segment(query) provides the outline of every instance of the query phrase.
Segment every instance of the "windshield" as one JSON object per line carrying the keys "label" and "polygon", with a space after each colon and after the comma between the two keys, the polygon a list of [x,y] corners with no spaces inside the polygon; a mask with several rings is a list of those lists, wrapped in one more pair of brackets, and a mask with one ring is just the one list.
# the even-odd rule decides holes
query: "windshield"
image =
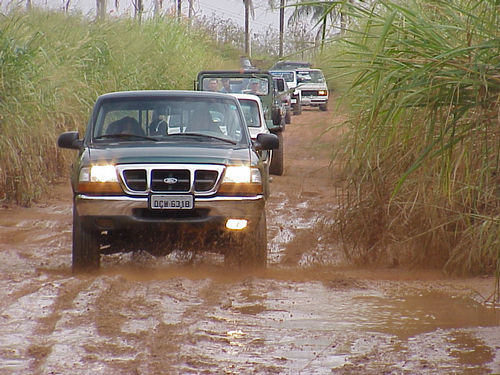
{"label": "windshield", "polygon": [[312,83],[324,83],[325,79],[322,72],[318,70],[298,70],[297,73],[297,77],[303,79],[303,82]]}
{"label": "windshield", "polygon": [[233,143],[238,143],[245,139],[244,125],[237,104],[232,100],[216,98],[184,97],[158,97],[153,98],[120,98],[107,100],[99,108],[93,130],[93,140],[103,140],[116,142],[153,140],[158,141],[170,140],[170,136],[194,135],[205,136],[207,140],[218,141],[227,141]]}
{"label": "windshield", "polygon": [[282,77],[287,83],[292,82],[292,83],[295,82],[295,76],[294,72],[284,71],[271,71],[273,72],[269,72],[274,76],[278,77]]}
{"label": "windshield", "polygon": [[270,83],[268,77],[258,77],[254,76],[242,77],[223,75],[225,76],[217,76],[203,77],[201,84],[202,91],[210,91],[226,93],[237,93],[254,94],[260,96],[267,96],[270,92]]}
{"label": "windshield", "polygon": [[261,127],[261,120],[258,103],[252,100],[239,99],[241,108],[246,121],[248,127]]}
{"label": "windshield", "polygon": [[273,69],[280,70],[287,70],[292,69],[292,70],[304,68],[311,68],[311,64],[309,62],[291,61],[283,61],[276,63],[273,67]]}

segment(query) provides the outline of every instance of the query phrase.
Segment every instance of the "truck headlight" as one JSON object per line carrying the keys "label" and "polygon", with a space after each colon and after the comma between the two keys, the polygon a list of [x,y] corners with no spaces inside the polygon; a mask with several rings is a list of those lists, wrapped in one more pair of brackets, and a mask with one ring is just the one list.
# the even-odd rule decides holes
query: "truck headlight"
{"label": "truck headlight", "polygon": [[78,192],[87,193],[121,193],[123,192],[118,180],[118,176],[114,165],[94,165],[89,167],[83,167],[80,171],[78,185]]}
{"label": "truck headlight", "polygon": [[223,183],[251,183],[251,168],[246,166],[229,166],[226,170],[223,181]]}
{"label": "truck headlight", "polygon": [[259,169],[246,166],[227,166],[221,185],[219,189],[219,193],[231,195],[251,195],[260,194],[263,192],[262,177]]}
{"label": "truck headlight", "polygon": [[319,90],[318,92],[318,96],[325,96],[327,95],[327,91],[325,90]]}

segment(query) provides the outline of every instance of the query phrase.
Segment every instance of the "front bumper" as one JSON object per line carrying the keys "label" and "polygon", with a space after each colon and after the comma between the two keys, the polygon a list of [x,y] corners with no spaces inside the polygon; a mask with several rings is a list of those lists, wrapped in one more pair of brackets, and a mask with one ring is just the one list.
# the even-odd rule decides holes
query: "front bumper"
{"label": "front bumper", "polygon": [[322,96],[324,97],[316,96],[302,96],[301,103],[304,106],[318,106],[322,104],[326,104],[328,101],[328,97]]}
{"label": "front bumper", "polygon": [[195,197],[194,210],[150,210],[147,197],[113,196],[91,196],[79,194],[75,196],[74,205],[75,212],[84,226],[101,231],[110,230],[139,230],[143,227],[172,227],[180,225],[194,228],[211,227],[217,227],[223,229],[228,219],[247,219],[250,225],[257,222],[265,207],[265,202],[263,194],[251,197]]}

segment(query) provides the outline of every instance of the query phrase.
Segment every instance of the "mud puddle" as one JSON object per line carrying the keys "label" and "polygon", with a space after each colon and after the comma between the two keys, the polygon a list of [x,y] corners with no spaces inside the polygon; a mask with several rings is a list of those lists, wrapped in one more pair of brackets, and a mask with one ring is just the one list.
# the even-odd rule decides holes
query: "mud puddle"
{"label": "mud puddle", "polygon": [[276,266],[257,274],[230,272],[215,264],[145,266],[129,264],[109,267],[94,275],[74,277],[65,269],[39,269],[39,274],[29,276],[27,282],[8,286],[11,292],[3,299],[0,316],[0,374],[168,374],[220,373],[225,374],[437,374],[494,374],[500,372],[500,313],[475,301],[458,288],[454,290],[444,281],[415,279],[403,281],[354,277],[349,272],[332,267],[309,269],[294,269]]}
{"label": "mud puddle", "polygon": [[314,148],[325,121],[331,121],[327,113],[306,110],[301,116],[294,117],[285,134],[285,175],[273,177],[272,195],[267,205],[269,249],[269,268],[259,273],[224,269],[222,258],[215,255],[175,253],[158,259],[145,253],[105,256],[101,270],[96,275],[71,275],[71,193],[67,182],[54,187],[52,198],[30,209],[14,207],[0,209],[0,374],[131,374],[500,374],[500,312],[482,304],[494,286],[492,277],[466,279],[445,277],[438,271],[391,269],[360,269],[344,264],[339,244],[334,243],[327,234],[328,215],[335,207],[328,170],[328,150]]}

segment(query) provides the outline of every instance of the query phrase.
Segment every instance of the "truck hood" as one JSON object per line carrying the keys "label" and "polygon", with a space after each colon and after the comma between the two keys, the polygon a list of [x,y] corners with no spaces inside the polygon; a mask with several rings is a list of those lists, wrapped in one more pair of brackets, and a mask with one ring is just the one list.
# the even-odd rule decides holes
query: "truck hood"
{"label": "truck hood", "polygon": [[168,144],[161,142],[156,143],[137,143],[133,144],[129,143],[121,143],[101,145],[93,145],[89,148],[83,157],[90,163],[105,163],[110,162],[114,164],[125,164],[172,163],[220,164],[228,165],[231,164],[250,164],[250,149],[245,147],[230,145],[225,146],[205,144]]}
{"label": "truck hood", "polygon": [[328,90],[326,83],[302,83],[300,84],[299,84],[298,88],[302,90],[313,90],[311,89],[318,90]]}

